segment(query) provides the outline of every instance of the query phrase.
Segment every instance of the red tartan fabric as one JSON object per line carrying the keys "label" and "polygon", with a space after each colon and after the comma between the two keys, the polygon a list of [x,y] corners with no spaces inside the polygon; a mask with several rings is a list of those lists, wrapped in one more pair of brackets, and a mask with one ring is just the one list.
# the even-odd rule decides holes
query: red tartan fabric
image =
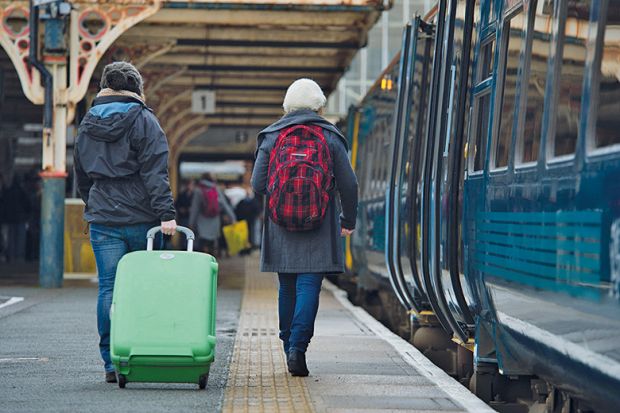
{"label": "red tartan fabric", "polygon": [[325,215],[329,200],[329,193],[333,185],[333,166],[330,151],[321,127],[313,125],[295,125],[281,132],[270,155],[267,188],[269,194],[268,213],[273,222],[291,231],[306,231],[318,228],[321,224]]}

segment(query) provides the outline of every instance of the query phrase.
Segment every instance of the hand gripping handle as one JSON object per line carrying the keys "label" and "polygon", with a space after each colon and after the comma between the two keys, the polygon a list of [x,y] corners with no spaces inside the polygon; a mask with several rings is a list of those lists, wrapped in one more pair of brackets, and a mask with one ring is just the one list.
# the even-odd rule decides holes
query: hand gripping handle
{"label": "hand gripping handle", "polygon": [[[177,226],[175,231],[185,234],[187,239],[187,251],[193,251],[193,243],[195,239],[195,236],[193,231],[186,227],[181,226]],[[157,226],[152,228],[148,231],[146,236],[147,238],[147,250],[149,251],[153,250],[153,246],[154,238],[157,233],[161,231],[161,226]]]}

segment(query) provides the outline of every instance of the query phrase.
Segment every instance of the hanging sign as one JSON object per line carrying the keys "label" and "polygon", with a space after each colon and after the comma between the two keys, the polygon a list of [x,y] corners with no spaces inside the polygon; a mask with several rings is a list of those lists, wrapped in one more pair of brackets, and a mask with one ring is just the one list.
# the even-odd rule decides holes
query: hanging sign
{"label": "hanging sign", "polygon": [[203,114],[211,114],[215,113],[215,103],[216,95],[215,91],[209,90],[194,90],[192,93],[192,113]]}

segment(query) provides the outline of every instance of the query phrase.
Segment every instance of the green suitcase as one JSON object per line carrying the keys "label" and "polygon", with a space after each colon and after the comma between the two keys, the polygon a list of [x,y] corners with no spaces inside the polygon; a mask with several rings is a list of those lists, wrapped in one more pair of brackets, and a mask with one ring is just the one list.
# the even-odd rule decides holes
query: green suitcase
{"label": "green suitcase", "polygon": [[183,227],[177,227],[178,231],[186,234],[188,241],[188,251],[152,251],[153,240],[160,227],[150,229],[147,235],[147,250],[129,253],[120,260],[117,270],[111,313],[111,357],[117,371],[119,387],[124,388],[127,382],[167,382],[198,383],[200,389],[205,389],[216,345],[215,324],[218,264],[212,256],[192,251],[194,236],[192,231]]}

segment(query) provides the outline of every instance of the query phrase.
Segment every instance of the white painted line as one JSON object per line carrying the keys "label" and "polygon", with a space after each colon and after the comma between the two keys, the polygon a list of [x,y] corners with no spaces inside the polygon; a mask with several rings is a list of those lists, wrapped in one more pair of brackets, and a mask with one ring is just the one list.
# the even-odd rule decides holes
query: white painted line
{"label": "white painted line", "polygon": [[9,300],[4,303],[0,304],[0,309],[4,307],[6,307],[10,305],[15,304],[24,300],[24,298],[22,297],[11,297]]}
{"label": "white painted line", "polygon": [[76,272],[74,273],[64,273],[62,277],[66,280],[91,280],[98,277],[96,273],[80,273]]}
{"label": "white painted line", "polygon": [[25,362],[36,361],[45,362],[49,361],[49,359],[45,357],[18,357],[14,358],[0,358],[0,363],[6,363]]}
{"label": "white painted line", "polygon": [[362,308],[354,306],[348,299],[346,292],[340,289],[328,280],[324,280],[323,286],[333,294],[335,298],[361,322],[365,324],[369,329],[379,337],[390,344],[403,359],[417,371],[440,388],[469,412],[476,413],[496,413],[496,412],[462,385],[430,361],[418,350],[411,344],[392,332],[371,316]]}

